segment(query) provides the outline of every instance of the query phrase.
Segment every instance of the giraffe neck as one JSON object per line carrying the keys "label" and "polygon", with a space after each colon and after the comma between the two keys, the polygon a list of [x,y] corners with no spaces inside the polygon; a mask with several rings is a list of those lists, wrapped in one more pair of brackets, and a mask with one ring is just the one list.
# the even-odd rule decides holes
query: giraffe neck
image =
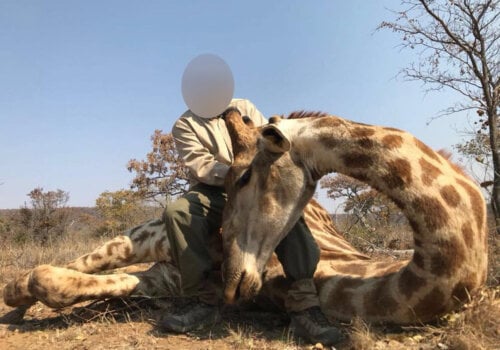
{"label": "giraffe neck", "polygon": [[[479,189],[458,167],[411,135],[400,130],[361,124],[331,116],[325,117],[297,119],[280,125],[280,132],[287,138],[291,145],[290,153],[296,164],[302,164],[315,180],[330,172],[337,172],[350,176],[368,184],[394,201],[404,213],[413,229],[414,243],[414,255],[409,262],[375,270],[368,274],[360,273],[361,263],[352,263],[352,271],[356,271],[360,277],[336,272],[321,282],[320,291],[326,309],[338,317],[348,319],[354,315],[360,315],[367,320],[404,323],[426,320],[453,308],[457,300],[467,300],[468,295],[484,283],[486,277],[487,255],[486,213],[484,199]],[[339,312],[339,303],[346,306]],[[330,264],[335,269],[337,261]]]}
{"label": "giraffe neck", "polygon": [[486,230],[484,200],[478,188],[458,167],[411,135],[400,130],[360,124],[333,117],[300,120],[293,128],[285,131],[292,140],[292,156],[304,165],[316,179],[330,172],[338,172],[355,178],[368,184],[394,201],[406,216],[414,232],[415,254],[412,263],[427,271],[429,279],[446,271],[453,271],[453,265],[458,265],[460,259],[467,260],[466,250],[474,248],[475,244],[483,244]]}

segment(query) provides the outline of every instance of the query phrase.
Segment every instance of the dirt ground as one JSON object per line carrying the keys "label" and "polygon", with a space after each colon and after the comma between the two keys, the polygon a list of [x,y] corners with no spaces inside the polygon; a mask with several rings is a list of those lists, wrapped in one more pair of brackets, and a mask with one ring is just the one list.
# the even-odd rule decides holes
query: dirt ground
{"label": "dirt ground", "polygon": [[[256,311],[224,308],[222,321],[210,327],[184,335],[161,333],[156,326],[156,322],[163,313],[171,310],[176,300],[162,299],[153,300],[143,299],[119,300],[119,299],[89,303],[82,303],[73,308],[53,310],[39,303],[29,309],[25,316],[24,322],[20,324],[0,324],[0,349],[24,349],[36,347],[38,349],[128,349],[310,349],[311,345],[305,345],[299,340],[295,341],[288,329],[288,320],[285,314],[268,312],[261,310]],[[4,315],[13,309],[0,302],[0,315]]]}
{"label": "dirt ground", "polygon": [[[174,308],[178,301],[173,299],[135,299],[125,300],[115,299],[88,303],[83,303],[71,308],[54,310],[38,303],[28,310],[22,323],[18,324],[0,324],[0,349],[126,349],[323,349],[323,347],[304,343],[299,339],[295,339],[288,328],[288,319],[286,314],[253,309],[225,308],[221,323],[184,335],[161,333],[156,326],[156,322],[162,314]],[[371,328],[357,320],[349,325],[341,325],[347,336],[346,340],[334,348],[339,349],[500,349],[500,288],[483,290],[483,296],[460,312],[449,316],[439,325],[430,325],[408,328]],[[0,302],[0,316],[8,315],[13,309]]]}

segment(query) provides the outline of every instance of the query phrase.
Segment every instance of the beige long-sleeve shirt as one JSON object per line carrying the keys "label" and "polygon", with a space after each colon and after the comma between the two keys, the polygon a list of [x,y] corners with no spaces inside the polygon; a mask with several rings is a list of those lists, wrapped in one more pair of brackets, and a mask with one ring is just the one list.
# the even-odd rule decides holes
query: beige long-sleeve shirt
{"label": "beige long-sleeve shirt", "polygon": [[[223,186],[225,177],[230,165],[233,161],[233,154],[230,136],[223,119],[218,117],[209,119],[202,118],[187,110],[175,123],[172,130],[172,134],[175,140],[178,153],[183,159],[190,173],[190,184],[192,186],[200,182],[206,184],[216,186]],[[259,126],[268,122],[261,113],[250,101],[243,99],[233,99],[228,107],[236,107],[242,115],[250,117],[255,125]]]}

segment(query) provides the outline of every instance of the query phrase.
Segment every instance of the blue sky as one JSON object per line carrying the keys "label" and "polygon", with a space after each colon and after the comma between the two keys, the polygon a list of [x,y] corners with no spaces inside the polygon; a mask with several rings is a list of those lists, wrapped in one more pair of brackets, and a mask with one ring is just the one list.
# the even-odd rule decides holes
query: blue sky
{"label": "blue sky", "polygon": [[29,198],[25,195],[38,185],[47,190],[61,189],[69,192],[71,206],[93,206],[100,193],[128,187],[133,176],[125,168],[128,159],[142,159],[150,149],[150,137],[155,129],[170,130],[175,120],[185,109],[180,87],[183,70],[191,59],[202,53],[213,53],[223,57],[232,69],[235,80],[235,96],[251,99],[265,115],[285,114],[297,109],[320,110],[362,122],[404,128],[435,148],[448,148],[463,139],[457,132],[466,122],[466,115],[443,118],[426,125],[441,110],[456,102],[458,96],[445,92],[425,94],[420,83],[404,81],[395,77],[399,70],[416,57],[416,52],[399,50],[399,36],[389,32],[374,32],[379,22],[392,18],[388,8],[399,9],[398,0],[307,1],[43,1],[1,0],[0,5],[0,185],[0,208],[18,208]]}

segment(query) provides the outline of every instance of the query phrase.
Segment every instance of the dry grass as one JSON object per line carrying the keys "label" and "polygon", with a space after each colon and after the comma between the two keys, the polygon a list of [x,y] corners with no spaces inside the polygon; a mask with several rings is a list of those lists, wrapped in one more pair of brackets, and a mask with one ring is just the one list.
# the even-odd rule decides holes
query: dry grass
{"label": "dry grass", "polygon": [[3,254],[0,254],[0,283],[6,283],[13,277],[13,273],[16,274],[34,267],[41,264],[46,264],[61,265],[70,261],[75,258],[88,252],[103,243],[107,239],[94,237],[83,231],[69,233],[57,241],[50,242],[46,245],[41,245],[33,241],[29,241],[22,243],[15,243],[7,241],[0,241],[0,250]]}

